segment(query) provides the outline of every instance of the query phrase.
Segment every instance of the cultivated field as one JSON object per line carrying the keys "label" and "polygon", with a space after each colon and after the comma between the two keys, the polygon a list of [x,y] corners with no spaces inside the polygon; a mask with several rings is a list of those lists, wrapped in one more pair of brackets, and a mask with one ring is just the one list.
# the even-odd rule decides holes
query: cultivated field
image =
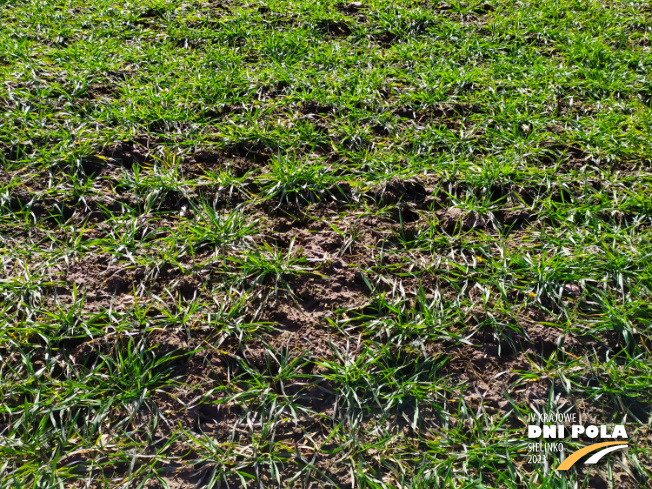
{"label": "cultivated field", "polygon": [[[424,488],[650,488],[652,389],[652,137],[652,8],[649,1],[590,0],[388,1],[233,1],[0,0],[0,447],[0,488]],[[540,412],[578,414],[585,424],[625,424],[630,449],[613,453],[597,465],[578,464],[568,473],[553,470],[561,460],[590,440],[566,440],[564,453],[547,453],[535,464],[528,453],[528,415]]]}

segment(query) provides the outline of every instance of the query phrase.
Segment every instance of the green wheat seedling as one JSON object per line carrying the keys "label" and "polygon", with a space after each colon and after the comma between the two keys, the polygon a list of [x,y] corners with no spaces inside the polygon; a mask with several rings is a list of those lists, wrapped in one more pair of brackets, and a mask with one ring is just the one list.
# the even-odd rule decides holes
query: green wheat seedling
{"label": "green wheat seedling", "polygon": [[295,240],[292,240],[286,252],[264,241],[261,247],[247,249],[243,257],[234,257],[230,259],[236,270],[234,276],[236,282],[246,286],[249,291],[262,287],[271,287],[275,298],[280,291],[294,295],[290,285],[290,279],[295,276],[317,273],[311,267],[305,266],[308,262],[294,247]]}
{"label": "green wheat seedling", "polygon": [[262,195],[268,198],[277,198],[280,206],[285,203],[292,203],[299,207],[304,203],[311,203],[315,202],[328,193],[329,189],[335,182],[330,170],[319,161],[305,161],[295,156],[287,155],[283,156],[279,154],[271,163],[269,173],[259,177],[258,181],[262,188]]}

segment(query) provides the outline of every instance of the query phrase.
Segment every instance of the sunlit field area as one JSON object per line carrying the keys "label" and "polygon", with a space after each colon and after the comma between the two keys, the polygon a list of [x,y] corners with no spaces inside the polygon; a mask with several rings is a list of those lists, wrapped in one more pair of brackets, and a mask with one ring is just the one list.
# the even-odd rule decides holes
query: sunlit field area
{"label": "sunlit field area", "polygon": [[[652,391],[652,7],[649,1],[564,0],[414,1],[225,1],[0,0],[0,489],[101,488],[168,489],[225,488],[457,489],[506,488],[612,489],[650,487]],[[625,426],[628,446],[593,465],[579,463],[566,472],[554,469],[575,450],[607,439],[534,440],[527,437],[531,416],[543,413],[578,416],[584,425]],[[532,453],[531,442],[559,442],[562,450]]]}

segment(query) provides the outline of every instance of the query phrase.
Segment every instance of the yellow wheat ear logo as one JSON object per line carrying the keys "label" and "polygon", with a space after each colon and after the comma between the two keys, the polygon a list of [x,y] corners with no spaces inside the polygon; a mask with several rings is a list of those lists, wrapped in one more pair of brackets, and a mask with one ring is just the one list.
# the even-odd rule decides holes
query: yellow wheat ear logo
{"label": "yellow wheat ear logo", "polygon": [[565,459],[555,470],[562,471],[569,470],[577,461],[585,455],[605,447],[607,447],[590,457],[584,464],[594,464],[610,452],[628,447],[628,445],[621,442],[603,442],[587,446],[577,451]]}

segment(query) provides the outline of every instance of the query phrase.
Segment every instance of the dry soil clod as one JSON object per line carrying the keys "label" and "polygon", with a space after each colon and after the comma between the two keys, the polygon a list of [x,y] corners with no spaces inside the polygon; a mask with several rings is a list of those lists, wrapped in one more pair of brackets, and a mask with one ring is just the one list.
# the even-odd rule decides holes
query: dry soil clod
{"label": "dry soil clod", "polygon": [[399,177],[394,177],[385,183],[376,186],[375,191],[376,200],[380,202],[383,206],[393,205],[402,202],[409,202],[416,203],[424,201],[426,197],[426,191],[423,185],[418,182],[412,181],[405,181]]}
{"label": "dry soil clod", "polygon": [[474,228],[484,226],[485,220],[475,211],[468,212],[458,208],[450,208],[450,209],[439,211],[435,214],[439,222],[439,227],[448,234],[458,231],[467,231]]}

